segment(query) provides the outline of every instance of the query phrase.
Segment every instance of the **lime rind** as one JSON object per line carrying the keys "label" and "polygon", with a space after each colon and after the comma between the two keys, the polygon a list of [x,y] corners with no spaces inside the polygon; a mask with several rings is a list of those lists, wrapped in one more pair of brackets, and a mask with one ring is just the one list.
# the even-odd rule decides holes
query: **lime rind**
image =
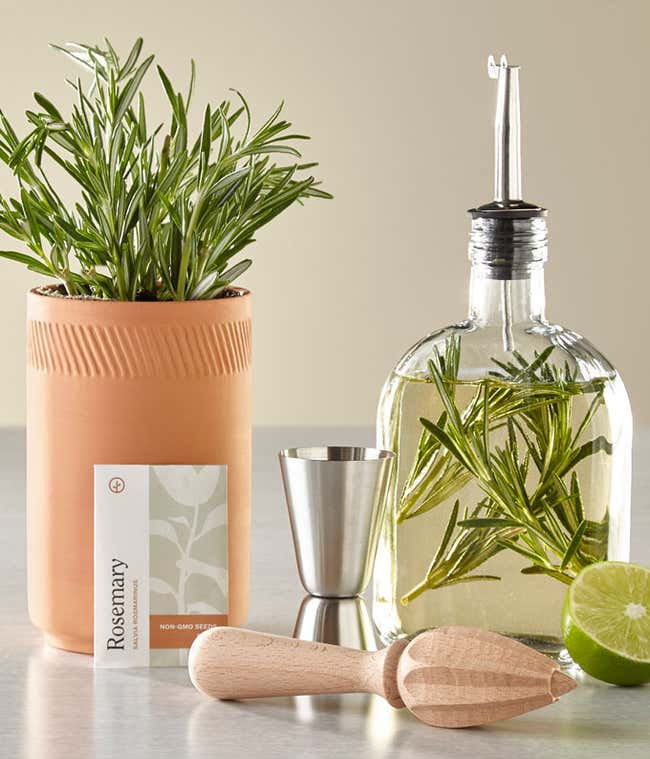
{"label": "lime rind", "polygon": [[567,606],[574,628],[577,627],[598,646],[619,657],[639,665],[644,669],[650,665],[650,569],[637,564],[621,562],[602,562],[586,567],[573,582],[568,592]]}

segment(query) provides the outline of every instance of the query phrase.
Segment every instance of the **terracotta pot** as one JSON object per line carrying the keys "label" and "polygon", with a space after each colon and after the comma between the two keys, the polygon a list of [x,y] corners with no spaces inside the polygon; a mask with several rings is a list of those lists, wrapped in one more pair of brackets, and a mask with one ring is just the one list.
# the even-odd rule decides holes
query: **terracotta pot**
{"label": "terracotta pot", "polygon": [[27,438],[27,508],[29,613],[33,623],[44,631],[48,643],[68,650],[91,653],[93,649],[93,465],[99,463],[170,464],[228,464],[228,507],[229,607],[228,624],[241,625],[247,618],[249,563],[251,420],[251,346],[250,293],[211,301],[150,303],[70,299],[43,295],[33,291],[28,295]]}

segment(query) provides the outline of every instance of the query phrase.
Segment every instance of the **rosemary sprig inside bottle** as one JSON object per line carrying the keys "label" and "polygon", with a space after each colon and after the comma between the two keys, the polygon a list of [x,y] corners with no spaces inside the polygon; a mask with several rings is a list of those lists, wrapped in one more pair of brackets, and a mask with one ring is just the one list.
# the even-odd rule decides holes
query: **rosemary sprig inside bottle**
{"label": "rosemary sprig inside bottle", "polygon": [[[607,515],[600,522],[585,518],[582,495],[576,468],[582,460],[600,451],[611,455],[611,443],[602,435],[581,443],[581,437],[603,402],[604,380],[581,382],[567,364],[561,368],[548,362],[554,346],[538,353],[530,363],[517,353],[512,354],[517,363],[494,361],[495,370],[474,385],[476,392],[463,412],[456,405],[455,394],[459,385],[460,341],[457,336],[448,341],[444,354],[436,352],[428,364],[430,381],[434,383],[444,410],[436,421],[420,418],[423,427],[414,464],[404,486],[398,508],[397,523],[417,517],[446,501],[473,479],[485,495],[471,510],[456,500],[441,542],[423,580],[400,599],[406,605],[425,591],[462,582],[501,579],[491,574],[471,574],[499,551],[513,550],[531,563],[521,571],[526,574],[545,574],[568,584],[582,567],[606,557]],[[572,414],[574,397],[590,393],[594,395],[584,416],[574,428]],[[501,429],[501,444],[492,443],[492,435]]]}

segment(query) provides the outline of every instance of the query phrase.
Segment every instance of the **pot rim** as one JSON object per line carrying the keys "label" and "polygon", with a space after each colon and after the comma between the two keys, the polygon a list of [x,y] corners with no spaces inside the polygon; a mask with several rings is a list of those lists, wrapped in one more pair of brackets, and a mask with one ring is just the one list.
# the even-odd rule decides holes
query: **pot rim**
{"label": "pot rim", "polygon": [[122,327],[141,326],[157,327],[161,325],[235,322],[251,319],[252,300],[250,291],[237,287],[243,294],[239,297],[229,297],[204,300],[168,301],[123,301],[88,298],[48,296],[36,287],[27,293],[27,320],[52,323],[103,326],[113,325]]}
{"label": "pot rim", "polygon": [[213,304],[237,301],[250,298],[251,293],[249,289],[237,286],[231,286],[227,288],[241,293],[237,298],[220,298],[154,301],[140,301],[96,298],[89,296],[55,296],[42,291],[57,288],[56,283],[37,286],[29,289],[28,296],[34,296],[46,299],[48,303],[56,302],[61,303],[87,303],[95,306],[99,304],[109,306],[109,304],[120,306],[140,307],[165,306],[180,306],[190,304]]}

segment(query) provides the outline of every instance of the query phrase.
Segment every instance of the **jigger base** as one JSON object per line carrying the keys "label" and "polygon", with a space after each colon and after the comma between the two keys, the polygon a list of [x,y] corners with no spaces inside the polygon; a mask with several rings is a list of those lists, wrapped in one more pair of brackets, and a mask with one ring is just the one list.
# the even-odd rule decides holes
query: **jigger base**
{"label": "jigger base", "polygon": [[360,597],[346,598],[325,598],[308,595],[302,601],[296,621],[293,636],[298,639],[338,645],[361,650],[377,651],[377,642],[373,625],[364,600]]}

